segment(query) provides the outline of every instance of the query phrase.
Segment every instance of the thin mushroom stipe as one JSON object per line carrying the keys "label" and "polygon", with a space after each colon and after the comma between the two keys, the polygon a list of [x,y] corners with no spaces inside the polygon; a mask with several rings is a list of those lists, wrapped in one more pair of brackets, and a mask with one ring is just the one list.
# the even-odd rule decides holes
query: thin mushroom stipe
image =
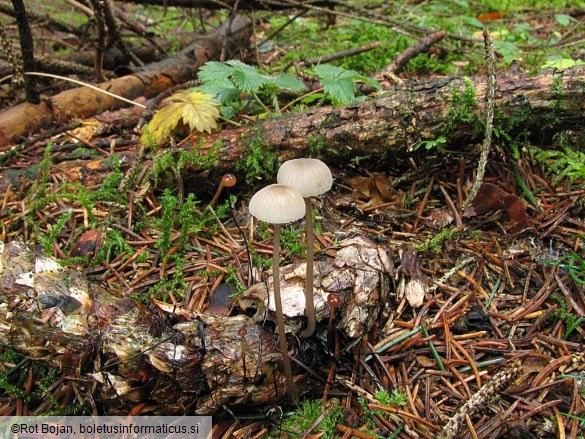
{"label": "thin mushroom stipe", "polygon": [[305,290],[307,321],[307,326],[301,334],[306,338],[312,336],[316,327],[316,322],[314,306],[314,294],[313,289],[314,269],[313,265],[314,259],[314,236],[312,220],[312,203],[310,197],[322,195],[331,188],[333,181],[332,175],[330,170],[325,163],[317,159],[307,158],[300,158],[287,161],[280,167],[277,176],[278,183],[292,187],[300,192],[304,199],[306,207],[306,214],[307,268]]}
{"label": "thin mushroom stipe", "polygon": [[274,224],[272,268],[273,272],[273,287],[280,349],[282,356],[287,390],[293,402],[297,402],[297,394],[293,379],[292,369],[288,352],[280,287],[280,274],[279,270],[280,260],[280,234],[281,224],[289,223],[302,218],[305,213],[305,203],[301,194],[293,188],[278,184],[272,184],[258,191],[250,200],[249,209],[250,214],[260,220]]}

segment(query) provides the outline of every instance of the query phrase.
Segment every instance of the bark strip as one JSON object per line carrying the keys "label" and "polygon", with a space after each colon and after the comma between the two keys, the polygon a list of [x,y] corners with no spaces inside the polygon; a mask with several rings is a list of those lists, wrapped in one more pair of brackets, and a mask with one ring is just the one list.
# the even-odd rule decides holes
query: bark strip
{"label": "bark strip", "polygon": [[[21,242],[0,242],[0,344],[18,350],[33,359],[69,372],[75,376],[97,382],[95,399],[105,405],[106,413],[113,409],[129,412],[135,405],[148,401],[158,414],[212,414],[223,405],[233,406],[275,402],[284,396],[285,381],[282,372],[282,357],[274,330],[274,313],[269,309],[272,280],[255,285],[240,295],[230,316],[204,315],[188,311],[179,306],[155,301],[146,305],[93,283],[74,269],[64,269],[55,259],[36,253]],[[319,262],[317,271],[316,306],[318,320],[327,320],[330,312],[324,298],[333,292],[341,296],[344,304],[338,312],[337,329],[347,337],[358,338],[368,332],[377,321],[389,291],[388,282],[389,265],[388,248],[359,237],[341,243]],[[287,317],[287,332],[299,332],[304,312],[304,287],[305,264],[283,267],[281,281],[284,312]],[[316,340],[301,349],[295,344],[299,337],[289,337],[289,355],[310,368],[321,368],[326,361],[325,348]],[[295,386],[300,386],[306,372],[295,363],[293,369]]]}

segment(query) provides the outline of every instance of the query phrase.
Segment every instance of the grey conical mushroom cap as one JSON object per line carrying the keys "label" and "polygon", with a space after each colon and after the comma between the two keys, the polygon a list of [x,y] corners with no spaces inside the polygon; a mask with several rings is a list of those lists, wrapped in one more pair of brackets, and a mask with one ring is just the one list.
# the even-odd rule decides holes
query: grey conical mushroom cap
{"label": "grey conical mushroom cap", "polygon": [[304,200],[301,194],[296,190],[288,186],[280,184],[272,184],[262,189],[255,194],[250,201],[249,206],[249,213],[260,220],[273,224],[282,224],[292,222],[304,217],[306,208]]}
{"label": "grey conical mushroom cap", "polygon": [[331,188],[333,180],[331,172],[327,165],[318,159],[303,158],[286,161],[279,169],[277,175],[277,179],[278,183],[293,187],[301,193],[303,197],[317,196],[326,192]]}

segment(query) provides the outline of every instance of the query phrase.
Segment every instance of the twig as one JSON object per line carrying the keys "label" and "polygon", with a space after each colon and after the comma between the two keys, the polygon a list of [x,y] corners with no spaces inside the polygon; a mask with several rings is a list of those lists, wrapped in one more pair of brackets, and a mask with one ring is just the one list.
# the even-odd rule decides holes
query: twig
{"label": "twig", "polygon": [[365,52],[372,50],[380,46],[381,42],[379,41],[375,41],[368,44],[364,45],[360,47],[351,48],[334,53],[310,58],[304,61],[304,65],[307,67],[317,64],[325,63],[342,58],[356,55]]}
{"label": "twig", "polygon": [[487,81],[487,92],[486,90],[487,108],[485,134],[481,149],[481,153],[477,169],[477,174],[472,187],[468,196],[464,202],[462,208],[463,213],[470,207],[478,192],[482,182],[486,167],[492,139],[494,111],[494,99],[496,82],[495,73],[495,63],[494,50],[488,30],[484,29],[483,33],[486,53],[486,63],[488,76]]}
{"label": "twig", "polygon": [[[24,72],[25,75],[32,75],[48,77],[59,79],[71,82],[90,88],[99,92],[118,99],[135,106],[146,109],[146,106],[137,102],[128,99],[105,90],[93,85],[80,81],[76,80],[72,78],[64,77],[57,75],[39,72]],[[0,79],[0,83],[10,78],[14,75],[9,75]]]}
{"label": "twig", "polygon": [[481,387],[458,411],[454,416],[450,418],[448,422],[443,428],[438,439],[451,439],[455,437],[465,421],[466,416],[471,415],[484,405],[495,396],[498,391],[508,386],[513,379],[521,372],[521,364],[520,360],[516,360],[505,369],[494,375],[492,379]]}
{"label": "twig", "polygon": [[[34,22],[42,23],[45,27],[54,29],[60,31],[74,34],[78,34],[78,29],[69,23],[48,15],[30,9],[26,11],[31,22],[36,23]],[[15,11],[11,6],[4,2],[0,2],[0,12],[10,16],[15,17]]]}
{"label": "twig", "polygon": [[143,66],[144,64],[128,46],[120,34],[116,20],[113,11],[114,9],[113,0],[104,0],[103,3],[104,20],[108,28],[109,39],[114,42],[123,53],[138,66]]}
{"label": "twig", "polygon": [[14,75],[10,76],[13,78],[13,82],[16,86],[23,87],[24,85],[24,77],[22,63],[19,57],[13,52],[12,46],[8,37],[5,30],[4,26],[0,20],[0,54],[8,60]]}
{"label": "twig", "polygon": [[90,8],[83,4],[75,0],[63,0],[67,3],[76,8],[80,10],[90,18],[94,18],[94,11]]}
{"label": "twig", "polygon": [[406,49],[382,70],[382,75],[388,79],[393,79],[387,77],[391,75],[399,72],[409,60],[421,53],[425,53],[429,51],[431,47],[446,36],[446,32],[444,30],[440,30],[429,35]]}
{"label": "twig", "polygon": [[113,9],[120,20],[128,29],[146,39],[162,54],[166,54],[166,50],[159,44],[153,36],[152,32],[150,32],[141,24],[135,21],[131,20],[125,12],[117,7]]}

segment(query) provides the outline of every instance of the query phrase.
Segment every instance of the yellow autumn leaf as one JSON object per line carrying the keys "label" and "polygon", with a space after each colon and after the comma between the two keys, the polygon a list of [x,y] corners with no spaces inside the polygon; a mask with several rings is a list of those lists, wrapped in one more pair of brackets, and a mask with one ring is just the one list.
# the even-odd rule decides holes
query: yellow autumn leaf
{"label": "yellow autumn leaf", "polygon": [[[219,103],[214,100],[212,96],[201,92],[195,91],[182,90],[162,101],[168,104],[156,112],[149,124],[149,132],[152,139],[156,145],[162,144],[181,122],[192,130],[204,131],[211,132],[211,130],[217,128],[217,124],[216,120],[220,115],[218,107]],[[141,139],[143,144],[148,144],[148,137],[145,132]]]}
{"label": "yellow autumn leaf", "polygon": [[189,126],[191,130],[196,129],[201,132],[205,131],[209,132],[213,129],[217,128],[216,120],[220,114],[218,108],[219,104],[209,95],[199,92],[185,92],[179,99],[186,104],[182,107],[182,118],[184,123]]}

